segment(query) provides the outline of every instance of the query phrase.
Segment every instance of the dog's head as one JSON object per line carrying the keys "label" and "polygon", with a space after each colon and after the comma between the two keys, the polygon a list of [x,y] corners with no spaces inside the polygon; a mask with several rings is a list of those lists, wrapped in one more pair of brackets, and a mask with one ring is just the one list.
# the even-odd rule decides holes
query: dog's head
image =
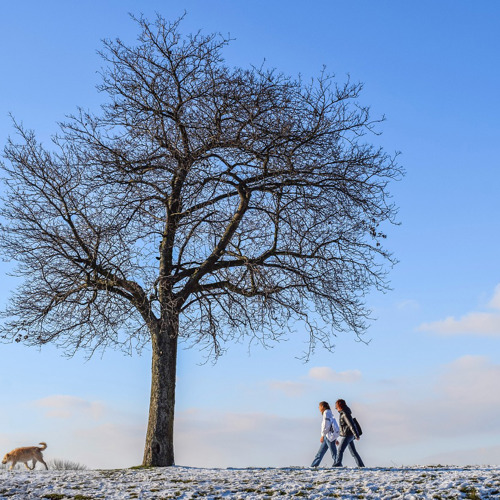
{"label": "dog's head", "polygon": [[10,454],[8,452],[4,457],[2,461],[2,464],[5,464],[9,462],[10,458]]}

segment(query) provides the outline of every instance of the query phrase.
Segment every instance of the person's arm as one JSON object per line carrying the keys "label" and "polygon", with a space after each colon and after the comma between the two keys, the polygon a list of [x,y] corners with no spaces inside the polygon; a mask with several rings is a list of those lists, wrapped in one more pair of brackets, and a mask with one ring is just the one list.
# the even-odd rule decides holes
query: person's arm
{"label": "person's arm", "polygon": [[331,420],[325,411],[323,415],[322,425],[321,432],[321,436],[324,437],[327,435],[330,430],[330,428],[332,424]]}
{"label": "person's arm", "polygon": [[323,443],[325,438],[328,433],[330,429],[331,423],[330,419],[328,416],[326,410],[323,414],[322,424],[321,429],[321,433],[320,442]]}
{"label": "person's arm", "polygon": [[357,430],[352,420],[352,415],[345,413],[344,414],[344,418],[349,428],[354,436],[356,440],[359,440],[359,436],[357,432]]}

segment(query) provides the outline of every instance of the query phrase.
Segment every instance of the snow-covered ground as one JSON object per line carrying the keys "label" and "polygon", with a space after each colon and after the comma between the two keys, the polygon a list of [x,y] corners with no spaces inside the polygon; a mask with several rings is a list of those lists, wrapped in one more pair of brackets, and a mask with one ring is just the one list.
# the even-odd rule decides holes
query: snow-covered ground
{"label": "snow-covered ground", "polygon": [[94,499],[185,499],[197,498],[218,499],[266,499],[272,497],[312,499],[332,498],[397,499],[500,498],[500,467],[430,467],[343,469],[323,469],[295,468],[202,469],[182,467],[169,468],[80,471],[18,471],[0,471],[0,499],[73,499],[77,500]]}

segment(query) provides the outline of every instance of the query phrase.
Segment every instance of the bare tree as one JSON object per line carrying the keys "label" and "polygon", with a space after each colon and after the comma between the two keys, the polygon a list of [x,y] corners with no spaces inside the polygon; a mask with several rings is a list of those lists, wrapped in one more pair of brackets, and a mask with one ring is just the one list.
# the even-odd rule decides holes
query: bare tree
{"label": "bare tree", "polygon": [[357,100],[362,85],[348,82],[341,85],[324,73],[309,83],[263,68],[229,68],[220,56],[227,40],[218,35],[180,36],[179,21],[170,23],[159,16],[154,22],[136,18],[141,30],[137,46],[126,46],[121,40],[105,41],[102,53],[105,63],[100,88],[109,98],[98,114],[80,110],[61,126],[49,151],[37,141],[33,132],[14,122],[19,138],[5,145],[6,194],[1,212],[3,219],[1,244],[6,255],[19,263],[17,274],[24,279],[5,310],[1,336],[34,346],[52,342],[71,352],[117,346],[133,350],[152,342],[152,388],[143,465],[174,465],[173,434],[177,348],[179,339],[201,346],[217,357],[228,340],[245,336],[266,343],[279,340],[295,321],[307,326],[310,350],[319,344],[331,349],[335,332],[348,331],[361,336],[369,316],[364,297],[371,288],[386,289],[386,267],[393,259],[381,244],[380,224],[394,221],[395,209],[388,197],[387,183],[403,175],[394,158],[363,140],[377,122]]}

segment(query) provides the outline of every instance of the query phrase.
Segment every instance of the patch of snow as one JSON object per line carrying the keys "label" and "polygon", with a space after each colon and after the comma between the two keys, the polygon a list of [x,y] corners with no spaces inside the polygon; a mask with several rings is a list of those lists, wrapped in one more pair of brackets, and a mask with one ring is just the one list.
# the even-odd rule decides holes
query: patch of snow
{"label": "patch of snow", "polygon": [[334,498],[357,499],[403,499],[407,500],[473,498],[500,498],[500,467],[430,467],[317,469],[293,467],[288,468],[202,469],[176,466],[165,468],[81,471],[42,470],[30,471],[0,471],[0,498],[13,500],[48,499],[186,499],[202,498],[211,499],[267,499],[271,497],[313,499]]}

